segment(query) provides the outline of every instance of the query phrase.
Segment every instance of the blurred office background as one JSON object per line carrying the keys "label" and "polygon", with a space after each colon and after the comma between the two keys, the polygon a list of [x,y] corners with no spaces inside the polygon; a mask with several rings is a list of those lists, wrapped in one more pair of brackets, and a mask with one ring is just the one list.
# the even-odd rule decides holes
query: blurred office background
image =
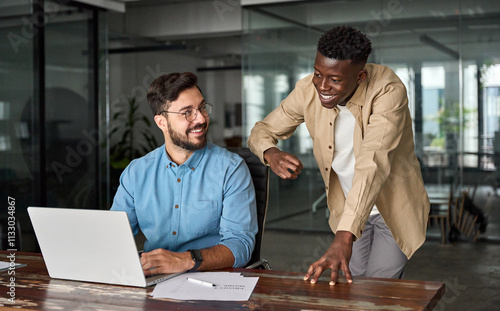
{"label": "blurred office background", "polygon": [[[254,124],[279,105],[299,79],[312,72],[317,40],[323,32],[336,25],[347,24],[366,32],[374,45],[369,61],[390,66],[406,85],[414,127],[416,147],[426,185],[443,189],[477,186],[485,196],[482,207],[495,219],[499,212],[487,197],[495,197],[500,178],[498,173],[500,144],[500,2],[493,0],[361,0],[355,1],[205,0],[147,0],[137,1],[115,0],[2,0],[0,5],[0,189],[2,200],[15,199],[16,217],[22,228],[23,250],[34,252],[37,248],[26,212],[27,206],[43,206],[108,209],[111,204],[121,170],[130,160],[163,143],[163,138],[153,121],[146,100],[147,88],[154,78],[164,73],[190,71],[198,75],[205,98],[215,106],[209,133],[209,140],[221,146],[246,146],[246,140]],[[297,155],[306,167],[297,181],[284,181],[272,176],[266,228],[300,231],[328,231],[323,200],[324,187],[312,153],[312,142],[304,125],[288,140],[279,144],[282,149]],[[500,238],[492,222],[482,236],[494,240]],[[133,124],[125,122],[132,110],[137,120]],[[2,215],[7,215],[7,209],[1,208]]]}

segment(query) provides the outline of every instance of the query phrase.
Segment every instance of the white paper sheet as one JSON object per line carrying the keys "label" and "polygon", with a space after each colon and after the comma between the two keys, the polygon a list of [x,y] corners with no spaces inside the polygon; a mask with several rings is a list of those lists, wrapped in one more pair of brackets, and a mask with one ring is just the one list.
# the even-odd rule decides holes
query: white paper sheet
{"label": "white paper sheet", "polygon": [[[0,261],[0,271],[4,271],[9,270],[9,269],[11,266],[11,262],[6,262]],[[24,266],[26,266],[26,264],[23,264],[17,263],[13,266],[16,268]]]}
{"label": "white paper sheet", "polygon": [[[220,272],[192,272],[183,274],[158,284],[156,286],[152,293],[153,298],[168,298],[180,300],[202,300],[245,301],[249,299],[258,281],[259,277],[243,277],[240,273]],[[194,282],[188,281],[188,277],[217,285],[215,287],[199,284]]]}

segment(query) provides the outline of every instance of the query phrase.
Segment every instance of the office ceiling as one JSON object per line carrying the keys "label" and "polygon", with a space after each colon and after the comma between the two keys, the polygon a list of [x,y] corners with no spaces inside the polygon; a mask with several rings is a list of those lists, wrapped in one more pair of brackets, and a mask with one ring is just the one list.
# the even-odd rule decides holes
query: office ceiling
{"label": "office ceiling", "polygon": [[128,6],[153,6],[163,4],[174,4],[178,3],[195,2],[200,2],[215,1],[213,0],[117,0],[119,1],[126,4]]}
{"label": "office ceiling", "polygon": [[[486,57],[497,55],[500,48],[500,0],[451,0],[389,1],[359,0],[357,1],[301,1],[292,3],[249,8],[253,17],[262,19],[262,33],[257,48],[264,49],[268,43],[270,51],[277,52],[281,51],[286,52],[293,48],[295,53],[303,49],[308,53],[321,33],[333,26],[345,23],[355,26],[370,35],[376,49],[383,49],[387,58],[402,59],[401,51],[407,51],[417,58],[443,60],[457,58],[459,54],[482,54]],[[163,44],[183,45],[189,47],[183,54],[202,58],[219,57],[240,60],[241,49],[230,49],[231,44],[239,46],[241,38],[246,36],[244,30],[237,33],[216,33],[209,36],[205,33],[171,38],[166,35],[153,36],[149,33],[143,37],[139,34],[111,34],[110,39],[127,43],[134,45]],[[211,2],[213,6],[214,0],[123,0],[131,11],[167,4],[177,4]],[[259,33],[258,27],[254,23],[253,33]],[[391,8],[389,3],[399,3]],[[220,0],[222,4],[230,0]],[[276,42],[284,43],[276,47]],[[191,12],[178,12],[187,15]],[[125,36],[130,36],[124,41]]]}
{"label": "office ceiling", "polygon": [[409,57],[415,61],[435,61],[458,60],[459,56],[465,59],[498,58],[500,46],[500,1],[488,0],[477,1],[467,0],[442,0],[438,1],[428,0],[413,1],[409,0],[389,1],[360,0],[355,2],[340,1],[302,2],[291,5],[265,7],[256,11],[265,16],[294,24],[295,31],[291,31],[289,42],[300,46],[300,42],[306,42],[310,46],[311,39],[306,36],[300,37],[301,28],[304,34],[316,33],[317,35],[335,25],[348,24],[356,27],[368,34],[374,46],[375,54],[379,55],[378,61],[389,60],[405,62]]}

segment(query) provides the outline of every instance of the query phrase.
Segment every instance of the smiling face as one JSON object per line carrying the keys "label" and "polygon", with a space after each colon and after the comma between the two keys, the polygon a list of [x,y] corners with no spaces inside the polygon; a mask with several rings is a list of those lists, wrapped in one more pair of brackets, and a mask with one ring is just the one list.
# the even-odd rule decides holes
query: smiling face
{"label": "smiling face", "polygon": [[[200,111],[196,111],[197,115],[195,119],[190,122],[186,120],[185,115],[179,114],[168,114],[165,116],[167,123],[166,131],[164,131],[166,142],[174,145],[188,151],[194,151],[203,148],[207,142],[206,138],[209,124],[209,117],[203,115]],[[177,100],[171,102],[168,111],[183,113],[189,110],[195,110],[205,105],[205,101],[201,93],[197,87],[192,87],[180,93]]]}
{"label": "smiling face", "polygon": [[366,78],[366,70],[364,70],[364,64],[360,64],[352,63],[351,60],[337,60],[326,57],[317,52],[314,67],[314,75],[312,81],[318,93],[322,106],[326,108],[331,109],[338,105],[344,106],[352,96],[360,83],[364,82]]}

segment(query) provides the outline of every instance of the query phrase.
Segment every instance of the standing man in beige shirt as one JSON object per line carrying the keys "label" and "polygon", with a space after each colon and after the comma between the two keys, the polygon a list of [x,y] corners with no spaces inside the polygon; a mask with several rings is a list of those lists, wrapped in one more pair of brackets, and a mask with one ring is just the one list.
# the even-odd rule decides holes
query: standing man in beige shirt
{"label": "standing man in beige shirt", "polygon": [[340,269],[344,274],[348,282],[352,282],[352,276],[363,276],[393,278],[401,278],[406,262],[424,242],[429,208],[429,201],[424,187],[419,165],[414,149],[412,126],[406,90],[403,84],[391,69],[385,66],[366,63],[371,50],[371,42],[366,36],[352,27],[340,26],[331,29],[320,38],[314,66],[314,73],[298,81],[295,88],[281,104],[262,121],[256,123],[247,142],[252,151],[282,179],[296,179],[303,168],[301,161],[294,155],[279,150],[276,146],[278,139],[288,139],[303,121],[313,139],[313,152],[324,180],[328,206],[330,213],[329,224],[336,236],[326,253],[310,266],[304,278],[314,284],[325,269],[332,268],[330,285],[335,285]]}

